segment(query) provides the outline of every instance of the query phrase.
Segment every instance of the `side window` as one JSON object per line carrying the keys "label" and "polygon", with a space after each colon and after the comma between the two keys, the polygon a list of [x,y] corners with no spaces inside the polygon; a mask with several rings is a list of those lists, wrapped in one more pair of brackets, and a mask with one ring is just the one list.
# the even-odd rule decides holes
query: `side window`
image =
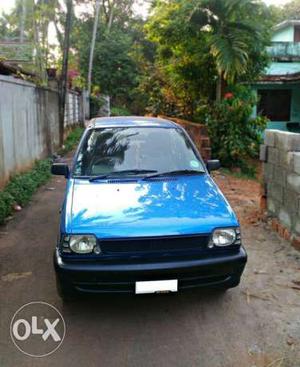
{"label": "side window", "polygon": [[94,149],[95,141],[95,136],[94,131],[91,131],[89,135],[86,137],[81,149],[78,155],[75,167],[74,168],[74,175],[86,175],[86,156],[91,154],[92,150]]}

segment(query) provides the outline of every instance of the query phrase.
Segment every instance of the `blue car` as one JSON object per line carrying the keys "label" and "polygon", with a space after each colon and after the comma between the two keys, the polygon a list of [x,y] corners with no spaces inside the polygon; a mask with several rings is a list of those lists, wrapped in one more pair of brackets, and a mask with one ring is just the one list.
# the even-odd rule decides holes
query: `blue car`
{"label": "blue car", "polygon": [[67,180],[65,199],[62,206],[59,236],[54,258],[58,292],[63,299],[69,299],[80,293],[130,293],[134,294],[149,293],[174,292],[197,287],[230,288],[238,285],[247,260],[246,252],[242,246],[239,222],[229,204],[209,174],[211,170],[219,168],[219,161],[213,160],[205,163],[189,137],[182,127],[169,120],[139,117],[95,118],[84,132],[70,169],[65,163],[53,163],[52,173],[65,176]]}

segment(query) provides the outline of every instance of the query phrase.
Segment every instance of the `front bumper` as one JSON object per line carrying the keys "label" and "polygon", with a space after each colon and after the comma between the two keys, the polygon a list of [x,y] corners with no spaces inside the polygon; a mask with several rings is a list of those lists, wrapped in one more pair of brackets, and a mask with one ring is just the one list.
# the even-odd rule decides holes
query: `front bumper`
{"label": "front bumper", "polygon": [[135,293],[135,281],[159,280],[178,279],[178,290],[200,287],[233,287],[238,285],[247,260],[247,254],[242,246],[238,251],[232,254],[220,255],[217,257],[179,261],[145,263],[141,264],[111,264],[78,262],[64,262],[57,250],[54,255],[54,263],[57,279],[61,288],[67,291],[75,291],[85,293]]}

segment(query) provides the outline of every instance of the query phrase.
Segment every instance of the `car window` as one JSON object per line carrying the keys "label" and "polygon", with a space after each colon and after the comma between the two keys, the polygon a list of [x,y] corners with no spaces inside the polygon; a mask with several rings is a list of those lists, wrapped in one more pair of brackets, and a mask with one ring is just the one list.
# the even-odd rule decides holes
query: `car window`
{"label": "car window", "polygon": [[163,172],[176,170],[195,169],[203,172],[203,166],[197,157],[190,142],[181,129],[174,128],[130,127],[124,128],[97,128],[89,131],[82,144],[76,159],[73,174],[76,176],[93,176],[110,173],[123,170],[151,170],[159,172]]}

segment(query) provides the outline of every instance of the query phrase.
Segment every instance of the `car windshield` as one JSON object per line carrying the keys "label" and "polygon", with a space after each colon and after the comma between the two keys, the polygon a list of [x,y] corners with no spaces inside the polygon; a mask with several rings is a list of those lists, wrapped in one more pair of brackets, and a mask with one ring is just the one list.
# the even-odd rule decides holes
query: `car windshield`
{"label": "car windshield", "polygon": [[198,159],[190,142],[181,129],[177,128],[135,127],[127,127],[121,128],[96,128],[89,131],[84,140],[78,153],[74,167],[73,176],[87,177],[91,177],[114,174],[119,175],[142,175],[175,171],[195,171],[204,172],[203,163]]}

